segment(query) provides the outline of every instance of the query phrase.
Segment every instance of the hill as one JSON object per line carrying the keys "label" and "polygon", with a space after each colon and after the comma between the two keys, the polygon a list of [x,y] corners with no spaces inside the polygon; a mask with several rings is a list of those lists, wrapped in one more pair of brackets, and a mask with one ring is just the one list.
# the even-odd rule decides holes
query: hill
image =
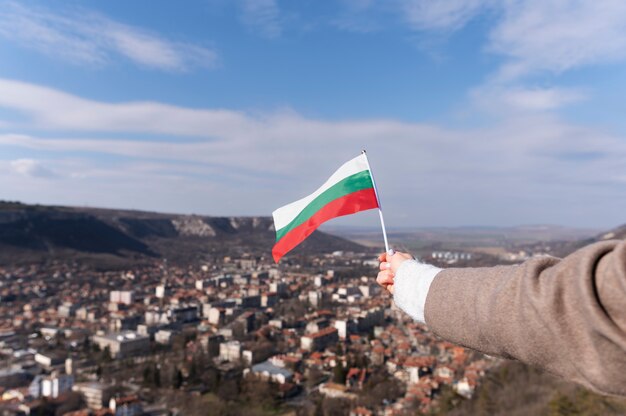
{"label": "hill", "polygon": [[552,242],[554,254],[560,257],[564,257],[572,252],[585,246],[596,242],[615,239],[626,239],[626,223],[613,229],[594,235],[593,237],[582,239],[575,241]]}
{"label": "hill", "polygon": [[[273,223],[270,217],[218,217],[169,214],[139,211],[33,205],[0,201],[0,261],[5,264],[17,264],[56,260],[96,263],[112,267],[164,258],[175,263],[185,263],[208,260],[227,255],[233,256],[247,254],[269,256],[275,237]],[[296,255],[307,253],[322,253],[340,250],[361,251],[363,247],[347,240],[318,231],[292,252]]]}
{"label": "hill", "polygon": [[625,224],[606,232],[601,234],[597,236],[596,236],[595,240],[598,241],[612,239],[626,239],[626,224]]}

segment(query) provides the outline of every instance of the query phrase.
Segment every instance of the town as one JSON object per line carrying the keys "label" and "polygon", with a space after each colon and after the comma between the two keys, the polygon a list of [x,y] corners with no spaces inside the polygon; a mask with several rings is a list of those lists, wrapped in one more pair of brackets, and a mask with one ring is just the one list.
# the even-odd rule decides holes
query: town
{"label": "town", "polygon": [[1,268],[0,344],[2,357],[0,414],[7,415],[54,414],[73,415],[142,415],[263,414],[263,410],[279,409],[286,414],[323,414],[388,415],[433,411],[439,401],[451,396],[470,398],[484,374],[496,360],[439,340],[392,305],[392,298],[374,283],[378,262],[372,253],[335,252],[290,262],[288,258],[278,266],[262,256],[224,257],[215,263],[183,268],[160,260],[151,265],[120,271],[95,271],[73,264]]}

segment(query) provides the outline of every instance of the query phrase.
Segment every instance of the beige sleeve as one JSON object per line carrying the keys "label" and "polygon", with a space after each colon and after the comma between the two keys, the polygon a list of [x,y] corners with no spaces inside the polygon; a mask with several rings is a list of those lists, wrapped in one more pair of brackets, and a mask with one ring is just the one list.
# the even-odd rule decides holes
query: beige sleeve
{"label": "beige sleeve", "polygon": [[450,341],[491,355],[517,359],[606,394],[626,395],[626,241],[605,241],[588,246],[561,260],[547,257],[531,259],[520,265],[485,268],[468,268],[446,269],[435,277],[426,298],[425,313],[426,323],[435,334]]}

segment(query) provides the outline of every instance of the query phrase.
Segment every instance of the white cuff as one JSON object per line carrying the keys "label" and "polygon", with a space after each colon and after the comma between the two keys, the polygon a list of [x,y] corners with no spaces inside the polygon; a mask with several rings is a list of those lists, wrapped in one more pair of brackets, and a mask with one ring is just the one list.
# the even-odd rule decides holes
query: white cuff
{"label": "white cuff", "polygon": [[394,281],[394,301],[396,305],[415,320],[425,324],[424,312],[427,295],[431,284],[435,277],[442,269],[429,264],[421,263],[415,260],[407,260],[402,263],[395,274]]}

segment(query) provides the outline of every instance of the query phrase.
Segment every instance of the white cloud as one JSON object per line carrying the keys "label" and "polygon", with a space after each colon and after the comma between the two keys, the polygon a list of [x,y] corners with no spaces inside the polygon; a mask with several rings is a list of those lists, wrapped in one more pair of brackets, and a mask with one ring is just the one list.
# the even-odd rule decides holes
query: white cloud
{"label": "white cloud", "polygon": [[574,89],[567,89],[554,87],[550,88],[529,88],[518,86],[509,86],[488,84],[475,89],[470,94],[479,108],[494,113],[531,112],[542,112],[554,110],[585,100],[585,95],[582,91]]}
{"label": "white cloud", "polygon": [[21,111],[31,116],[34,123],[40,128],[69,129],[92,131],[114,131],[159,133],[206,137],[220,137],[224,131],[233,132],[239,130],[241,134],[254,127],[242,113],[226,110],[198,110],[178,107],[152,102],[135,102],[116,104],[102,103],[81,98],[53,89],[16,81],[0,79],[0,106]]}
{"label": "white cloud", "polygon": [[214,67],[217,62],[217,53],[211,49],[188,43],[169,40],[149,31],[117,22],[102,15],[87,11],[70,13],[54,12],[48,9],[31,7],[25,3],[18,3],[11,1],[2,1],[0,5],[4,11],[0,14],[0,36],[51,56],[65,59],[72,62],[82,64],[103,65],[109,63],[116,56],[122,56],[141,66],[170,71],[181,71],[196,67]]}
{"label": "white cloud", "polygon": [[40,162],[36,160],[32,159],[18,159],[10,162],[9,165],[11,170],[16,173],[23,176],[30,177],[40,177],[49,178],[55,176],[53,172],[47,168]]}
{"label": "white cloud", "polygon": [[462,27],[485,7],[492,2],[488,0],[440,0],[436,1],[426,0],[401,0],[399,3],[405,18],[412,27],[421,30],[437,30],[452,31],[460,29]]}
{"label": "white cloud", "polygon": [[241,0],[242,19],[245,24],[263,36],[270,38],[274,38],[280,36],[282,32],[280,14],[280,10],[276,0]]}
{"label": "white cloud", "polygon": [[624,59],[626,55],[626,2],[619,0],[588,0],[571,2],[556,0],[526,0],[506,2],[503,11],[503,16],[490,35],[489,49],[510,59],[501,70],[500,76],[509,79],[544,70],[558,73],[574,68],[592,64],[599,64]]}
{"label": "white cloud", "polygon": [[341,30],[354,33],[370,33],[380,31],[383,27],[380,21],[380,16],[384,11],[378,3],[374,0],[342,0],[340,2],[343,7],[338,16],[330,20],[330,24],[335,27]]}
{"label": "white cloud", "polygon": [[[192,109],[155,103],[113,104],[88,100],[48,88],[5,80],[0,82],[0,105],[22,112],[27,122],[21,131],[45,130],[45,137],[17,132],[0,134],[0,148],[7,146],[28,154],[32,151],[81,161],[56,161],[49,169],[58,172],[55,191],[65,200],[47,199],[56,203],[83,203],[151,209],[214,213],[251,214],[267,213],[316,189],[337,166],[366,147],[371,158],[392,224],[420,212],[414,223],[449,224],[452,217],[460,223],[514,223],[535,222],[574,223],[582,214],[605,213],[601,221],[614,221],[626,208],[626,200],[615,201],[619,184],[614,178],[626,169],[626,143],[619,137],[594,129],[572,125],[542,111],[507,111],[500,122],[489,127],[457,130],[429,124],[377,119],[331,121],[307,118],[292,111],[259,115],[220,109]],[[568,101],[560,96],[568,91],[519,91],[511,93],[513,105],[534,109],[548,108]],[[14,180],[0,182],[0,193],[21,200],[24,195],[52,195],[48,190],[20,175]],[[141,139],[122,139],[124,132],[144,135]],[[564,203],[578,207],[569,214],[563,212]],[[592,201],[605,201],[606,208],[591,207]],[[115,131],[118,138],[102,138],[103,133]],[[425,204],[424,195],[438,195]],[[194,140],[180,140],[185,136],[194,136]],[[28,172],[29,161],[20,168]],[[581,201],[581,195],[589,195],[589,200]],[[73,137],[63,136],[69,130]],[[82,130],[84,137],[75,137]]]}
{"label": "white cloud", "polygon": [[619,0],[584,0],[574,1],[552,0],[514,0],[504,1],[482,0],[446,0],[440,1],[418,0],[401,0],[398,5],[408,23],[416,30],[453,32],[460,29],[482,12],[488,11],[495,24],[488,35],[487,50],[502,56],[506,59],[498,73],[498,80],[509,81],[542,71],[558,73],[574,68],[626,59],[626,2]]}

